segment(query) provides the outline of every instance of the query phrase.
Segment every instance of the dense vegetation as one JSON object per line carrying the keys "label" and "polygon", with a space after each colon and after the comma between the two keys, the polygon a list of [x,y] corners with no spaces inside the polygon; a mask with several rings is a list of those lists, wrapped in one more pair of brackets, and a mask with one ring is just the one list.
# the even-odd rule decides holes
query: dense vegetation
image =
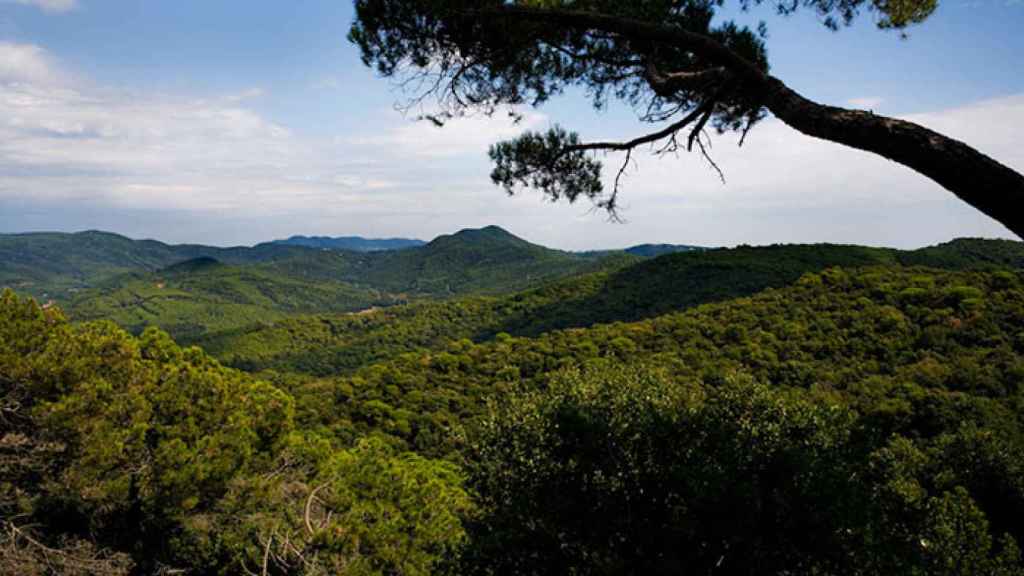
{"label": "dense vegetation", "polygon": [[640,320],[710,302],[722,301],[790,284],[806,272],[817,272],[830,266],[907,265],[922,264],[951,270],[1024,268],[1024,245],[1017,242],[964,239],[915,252],[838,245],[797,245],[736,248],[674,254],[609,271],[572,277],[508,296],[462,298],[441,302],[425,302],[372,311],[362,314],[299,316],[268,325],[255,325],[209,335],[198,341],[203,348],[229,365],[250,370],[269,369],[325,375],[351,372],[358,368],[405,352],[439,349],[456,340],[486,341],[503,332],[517,336],[534,336],[556,329],[584,327],[599,323]]}
{"label": "dense vegetation", "polygon": [[159,326],[184,343],[217,332],[254,329],[294,314],[359,311],[413,299],[450,297],[459,295],[508,293],[572,274],[613,269],[638,261],[640,257],[623,252],[577,254],[548,249],[522,240],[495,226],[439,237],[429,244],[397,250],[326,250],[289,242],[260,244],[254,247],[220,248],[195,245],[172,246],[153,241],[136,241],[106,233],[0,235],[0,285],[62,306],[74,320],[110,319],[138,334],[145,326]]}
{"label": "dense vegetation", "polygon": [[203,257],[213,258],[224,263],[247,264],[290,258],[309,253],[310,249],[290,246],[262,245],[252,248],[241,247],[224,248],[196,245],[169,245],[151,240],[133,240],[114,234],[94,231],[71,234],[55,233],[0,234],[0,285],[45,300],[52,299],[63,304],[76,294],[114,276],[126,273],[154,271],[185,261]]}
{"label": "dense vegetation", "polygon": [[[240,328],[231,338],[208,338],[203,345],[250,372],[227,368],[198,348],[181,348],[155,327],[134,336],[108,321],[70,323],[61,312],[7,292],[0,299],[0,518],[5,526],[0,574],[153,574],[180,569],[203,574],[541,574],[1023,574],[1019,545],[1024,533],[1024,277],[1019,243],[959,241],[916,252],[829,246],[749,248],[669,255],[618,270],[587,274],[508,296],[480,296],[396,306],[360,314],[287,318],[263,330]],[[247,298],[273,297],[217,280],[254,271],[201,259],[161,272],[186,286],[192,281]],[[280,279],[283,299],[298,286]],[[303,300],[317,297],[314,282]]]}
{"label": "dense vegetation", "polygon": [[4,574],[126,574],[133,570],[154,574],[171,565],[201,573],[231,573],[274,566],[276,572],[380,574],[389,573],[426,574],[464,538],[458,519],[470,506],[454,466],[397,450],[384,441],[368,437],[343,448],[294,425],[294,400],[273,385],[222,367],[197,349],[180,349],[164,334],[152,328],[136,339],[107,322],[72,326],[55,310],[46,311],[7,292],[0,299],[0,378],[3,412],[0,440],[0,509],[8,536],[0,566]]}
{"label": "dense vegetation", "polygon": [[246,327],[265,326],[294,314],[332,311],[350,312],[394,304],[396,299],[377,290],[331,280],[306,280],[276,273],[263,266],[227,266],[208,257],[180,263],[153,273],[135,273],[116,277],[104,282],[96,289],[81,293],[68,304],[68,312],[77,320],[108,319],[136,334],[148,326],[158,326],[170,333],[180,342],[191,342],[207,333],[228,331]]}

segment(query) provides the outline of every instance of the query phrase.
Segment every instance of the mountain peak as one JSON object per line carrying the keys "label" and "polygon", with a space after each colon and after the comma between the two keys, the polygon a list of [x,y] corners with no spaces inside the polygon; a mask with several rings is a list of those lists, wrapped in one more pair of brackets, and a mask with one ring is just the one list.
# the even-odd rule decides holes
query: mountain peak
{"label": "mountain peak", "polygon": [[[528,242],[519,237],[496,225],[489,225],[481,228],[468,228],[460,230],[448,237],[472,241],[484,240],[495,241],[501,241],[519,243],[526,243]],[[438,239],[446,237],[447,236],[443,236]]]}

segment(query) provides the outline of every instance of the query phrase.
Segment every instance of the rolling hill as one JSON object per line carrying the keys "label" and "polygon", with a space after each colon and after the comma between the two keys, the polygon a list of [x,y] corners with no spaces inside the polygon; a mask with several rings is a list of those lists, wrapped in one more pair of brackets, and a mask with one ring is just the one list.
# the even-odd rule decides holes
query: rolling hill
{"label": "rolling hill", "polygon": [[86,231],[77,233],[46,233],[0,234],[0,288],[7,287],[43,300],[51,299],[61,302],[67,301],[78,292],[93,287],[103,280],[126,273],[152,272],[180,262],[202,257],[209,257],[225,263],[248,264],[292,257],[313,250],[304,247],[264,245],[253,247],[224,248],[199,245],[170,245],[153,240],[135,240],[115,234],[97,231]]}
{"label": "rolling hill", "polygon": [[938,246],[912,251],[837,245],[785,245],[735,248],[671,254],[625,267],[550,281],[542,286],[509,295],[462,297],[441,302],[419,302],[358,315],[320,315],[293,317],[267,326],[257,326],[210,335],[198,341],[207,351],[231,365],[251,370],[272,369],[325,375],[348,372],[360,366],[419,349],[439,349],[456,340],[487,341],[502,333],[518,336],[533,336],[560,329],[586,327],[602,323],[638,321],[712,302],[720,302],[792,284],[804,274],[838,266],[850,269],[882,266],[896,271],[921,265],[950,270],[992,270],[1024,267],[1024,243],[1007,241],[962,239]]}
{"label": "rolling hill", "polygon": [[103,319],[113,321],[136,334],[148,326],[158,326],[170,333],[180,342],[189,343],[208,333],[269,324],[295,314],[319,312],[346,312],[395,304],[394,298],[375,290],[335,281],[311,281],[284,276],[255,266],[227,265],[209,257],[202,257],[175,264],[155,272],[134,272],[108,279],[96,288],[79,293],[67,303],[66,311],[72,319],[82,321]]}
{"label": "rolling hill", "polygon": [[230,265],[259,265],[264,272],[307,281],[340,281],[388,292],[440,296],[474,292],[491,293],[512,292],[545,280],[635,261],[636,257],[620,252],[598,255],[585,255],[549,249],[530,243],[494,226],[479,229],[469,229],[436,238],[428,244],[396,250],[360,251],[316,248],[288,243],[265,243],[250,247],[217,247],[191,244],[171,245],[152,240],[134,240],[114,234],[92,231],[70,234],[58,233],[0,234],[0,288],[9,287],[40,299],[67,303],[79,292],[102,285],[109,290],[110,280],[127,273],[150,273],[184,261],[207,257]]}
{"label": "rolling hill", "polygon": [[74,320],[110,319],[136,333],[151,325],[160,326],[185,343],[223,331],[250,330],[296,314],[345,313],[417,299],[512,292],[575,274],[615,269],[640,259],[621,252],[597,257],[548,249],[525,241],[495,226],[443,236],[423,246],[391,251],[356,252],[267,243],[251,247],[222,248],[196,245],[168,245],[153,241],[135,241],[117,235],[93,232],[70,234],[0,236],[0,242],[8,251],[0,261],[0,279],[15,290],[61,304]]}
{"label": "rolling hill", "polygon": [[495,225],[479,229],[465,229],[454,234],[441,236],[422,247],[367,255],[342,275],[340,279],[360,283],[391,292],[445,296],[463,294],[492,294],[514,292],[550,279],[619,266],[637,260],[633,256],[617,253],[596,257],[549,249],[526,241]]}

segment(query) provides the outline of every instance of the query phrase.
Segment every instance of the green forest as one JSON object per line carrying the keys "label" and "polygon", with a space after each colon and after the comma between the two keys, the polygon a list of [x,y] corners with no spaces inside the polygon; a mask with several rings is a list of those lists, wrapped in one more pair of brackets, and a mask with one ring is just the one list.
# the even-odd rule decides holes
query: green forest
{"label": "green forest", "polygon": [[[570,274],[539,272],[531,287],[498,292],[485,287],[454,295],[394,293],[368,283],[346,292],[324,278],[300,280],[262,262],[226,264],[214,259],[187,259],[152,272],[118,270],[62,309],[8,289],[0,299],[0,501],[5,537],[0,574],[681,574],[1023,574],[1024,456],[1024,243],[964,239],[914,252],[824,244],[679,251],[654,258],[623,254],[574,257],[587,264]],[[496,251],[492,237],[466,240],[496,261],[522,262],[518,238]],[[154,273],[175,297],[148,303]],[[467,276],[477,288],[503,284],[499,275]],[[217,329],[190,332],[187,321]],[[176,301],[173,318],[160,312]]]}
{"label": "green forest", "polygon": [[0,0],[0,576],[1024,576],[1024,33],[1024,0],[424,0],[202,1]]}

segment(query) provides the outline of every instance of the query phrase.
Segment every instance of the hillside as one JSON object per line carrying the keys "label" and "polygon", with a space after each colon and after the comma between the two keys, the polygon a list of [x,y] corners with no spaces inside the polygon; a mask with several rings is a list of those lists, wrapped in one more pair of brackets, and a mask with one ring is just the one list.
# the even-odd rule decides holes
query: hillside
{"label": "hillside", "polygon": [[133,240],[120,235],[96,231],[75,233],[46,233],[0,234],[0,288],[8,287],[43,300],[52,299],[64,303],[75,294],[113,276],[136,272],[150,272],[181,262],[201,257],[209,257],[225,263],[244,264],[294,257],[311,249],[298,247],[267,245],[253,248],[243,247],[223,248],[199,245],[170,245],[152,240]]}
{"label": "hillside", "polygon": [[333,281],[311,281],[284,276],[253,266],[226,265],[210,257],[202,257],[175,264],[153,273],[131,273],[107,279],[94,289],[81,292],[71,299],[65,310],[73,320],[83,321],[103,319],[113,321],[136,334],[149,326],[159,326],[184,343],[191,342],[208,333],[269,324],[295,314],[318,312],[344,312],[394,304],[392,298],[375,290]]}
{"label": "hillside", "polygon": [[59,303],[66,303],[79,292],[102,285],[109,289],[110,279],[126,273],[150,273],[177,263],[204,257],[235,265],[258,265],[267,273],[308,281],[341,281],[384,292],[436,296],[472,293],[500,293],[518,290],[548,279],[607,268],[634,261],[635,257],[621,253],[612,253],[601,257],[581,255],[549,249],[528,242],[494,226],[439,237],[428,244],[396,250],[376,250],[359,252],[348,250],[327,250],[288,243],[265,243],[250,247],[225,248],[190,244],[170,245],[151,240],[134,240],[104,232],[17,234],[0,236],[0,288],[8,287],[43,300],[53,299]]}
{"label": "hillside", "polygon": [[[870,566],[880,558],[899,567],[937,564],[916,545],[945,535],[951,551],[972,550],[977,566],[1017,566],[1013,541],[1024,541],[1019,518],[1024,512],[1024,420],[1020,415],[1024,369],[1024,274],[1002,270],[945,271],[888,264],[852,270],[831,267],[778,288],[633,322],[552,331],[538,337],[499,335],[482,343],[445,339],[435,347],[367,359],[349,374],[326,378],[268,372],[258,377],[223,367],[198,348],[182,349],[156,329],[135,338],[106,323],[69,325],[59,314],[7,293],[0,297],[0,391],[5,409],[0,499],[34,540],[16,540],[3,558],[20,566],[66,558],[121,576],[136,566],[173,566],[199,573],[235,573],[277,553],[280,569],[312,558],[329,567],[372,552],[349,552],[364,540],[434,550],[440,541],[464,551],[458,561],[502,563],[510,541],[549,562],[568,561],[557,543],[568,540],[606,551],[607,533],[722,532],[723,543],[755,547],[766,538],[836,542],[842,562]],[[205,257],[161,272],[183,283],[233,268]],[[425,324],[443,331],[449,307],[423,304]],[[376,340],[377,348],[393,348],[418,337],[413,325],[410,332]],[[679,542],[651,537],[650,550],[668,555]],[[827,563],[831,555],[809,545],[802,555]],[[486,307],[515,297],[468,299]],[[818,262],[797,250],[792,262]],[[849,540],[851,533],[872,534],[872,541]],[[475,312],[468,304],[463,311],[471,326]],[[375,324],[375,314],[351,317]],[[667,511],[664,502],[687,502]],[[378,325],[400,330],[401,322]]]}
{"label": "hillside", "polygon": [[552,278],[563,277],[630,262],[632,257],[619,254],[596,258],[551,249],[530,243],[496,226],[490,226],[480,229],[466,229],[451,235],[440,236],[423,247],[375,254],[347,271],[342,279],[363,283],[390,292],[427,294],[443,296],[472,293],[505,293],[523,289]]}
{"label": "hillside", "polygon": [[611,270],[639,260],[621,253],[598,257],[577,255],[536,246],[494,226],[440,237],[427,245],[394,251],[358,252],[269,244],[252,247],[221,248],[196,245],[168,245],[99,233],[5,237],[9,250],[22,250],[18,259],[0,265],[11,285],[23,293],[60,302],[74,320],[110,319],[136,333],[146,326],[160,326],[185,343],[221,332],[249,331],[296,314],[351,312],[417,299],[482,293],[499,294],[523,289],[553,279],[596,270]]}
{"label": "hillside", "polygon": [[938,246],[914,251],[831,245],[787,245],[725,249],[672,254],[617,269],[552,281],[540,287],[505,296],[460,298],[443,302],[422,302],[359,315],[323,315],[296,317],[267,326],[255,326],[211,335],[199,341],[206,350],[230,365],[252,370],[268,368],[325,375],[351,372],[362,365],[420,349],[436,349],[463,338],[480,343],[502,332],[517,336],[533,336],[559,329],[585,327],[600,323],[636,321],[709,303],[751,295],[768,288],[781,288],[799,279],[803,274],[831,267],[899,266],[923,263],[950,270],[1024,268],[1024,243],[982,240],[958,240]]}
{"label": "hillside", "polygon": [[72,292],[87,287],[89,283],[103,277],[140,269],[157,269],[182,259],[169,246],[153,241],[136,241],[113,234],[91,231],[74,234],[42,233],[0,235],[0,285],[41,298],[65,298]]}
{"label": "hillside", "polygon": [[[1024,341],[1020,341],[1019,327],[1024,325],[1024,274],[1004,272],[946,272],[922,268],[899,268],[888,266],[849,271],[837,267],[804,275],[794,285],[636,322],[605,324],[579,329],[557,330],[535,338],[503,335],[486,342],[452,341],[443,348],[398,355],[380,364],[367,363],[342,380],[349,383],[356,398],[382,400],[416,421],[409,439],[414,443],[434,425],[437,412],[461,418],[481,408],[475,403],[491,391],[522,380],[540,385],[549,374],[574,364],[605,360],[661,366],[678,378],[711,382],[725,374],[743,373],[778,386],[817,387],[853,395],[865,395],[863,402],[884,394],[908,394],[897,389],[906,382],[930,386],[947,402],[959,401],[954,392],[977,395],[995,402],[1021,393],[1014,376],[1024,374]],[[942,425],[949,426],[965,414],[939,413],[932,417],[952,419]],[[1014,418],[1001,423],[1019,433],[1024,422]],[[353,405],[342,410],[358,413],[358,405]],[[875,381],[871,387],[859,386],[864,381]],[[464,413],[448,412],[457,405]]]}

